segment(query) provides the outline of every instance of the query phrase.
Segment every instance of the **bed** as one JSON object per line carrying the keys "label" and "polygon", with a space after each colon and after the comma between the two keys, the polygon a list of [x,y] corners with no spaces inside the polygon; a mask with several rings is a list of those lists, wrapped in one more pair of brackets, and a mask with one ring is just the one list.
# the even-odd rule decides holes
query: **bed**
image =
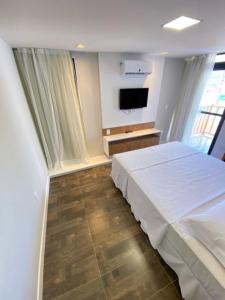
{"label": "bed", "polygon": [[112,177],[116,186],[120,189],[130,205],[133,213],[143,229],[149,237],[151,243],[154,247],[177,274],[184,299],[196,300],[201,299],[225,299],[225,269],[206,247],[190,234],[182,222],[183,219],[194,211],[200,211],[205,208],[225,200],[225,165],[220,161],[195,150],[178,142],[175,142],[115,155],[112,160]]}
{"label": "bed", "polygon": [[128,178],[131,173],[138,170],[146,168],[163,163],[167,161],[174,160],[184,157],[191,156],[199,153],[200,152],[181,143],[177,142],[172,142],[170,143],[164,144],[138,150],[117,154],[113,156],[112,161],[112,177],[117,188],[119,188],[123,194],[126,199],[126,197]]}

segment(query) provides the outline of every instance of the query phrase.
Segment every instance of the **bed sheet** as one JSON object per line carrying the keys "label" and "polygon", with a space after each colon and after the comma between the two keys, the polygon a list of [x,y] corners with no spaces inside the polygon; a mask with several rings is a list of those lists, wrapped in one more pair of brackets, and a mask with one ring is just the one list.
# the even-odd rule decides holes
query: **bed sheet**
{"label": "bed sheet", "polygon": [[170,161],[134,172],[128,179],[127,192],[127,200],[130,204],[132,210],[137,217],[142,216],[142,223],[146,223],[147,229],[154,247],[157,247],[164,235],[168,225],[180,219],[184,216],[201,206],[218,197],[225,195],[225,164],[217,159],[208,156],[204,154],[189,156],[182,159]]}
{"label": "bed sheet", "polygon": [[131,173],[141,169],[147,168],[156,165],[161,164],[167,161],[174,160],[189,156],[201,153],[194,149],[179,142],[171,142],[169,143],[163,144],[155,146],[137,150],[127,152],[114,155],[112,159],[112,171],[111,175],[113,180],[115,184],[122,192],[125,199],[127,195],[127,188],[128,178]]}

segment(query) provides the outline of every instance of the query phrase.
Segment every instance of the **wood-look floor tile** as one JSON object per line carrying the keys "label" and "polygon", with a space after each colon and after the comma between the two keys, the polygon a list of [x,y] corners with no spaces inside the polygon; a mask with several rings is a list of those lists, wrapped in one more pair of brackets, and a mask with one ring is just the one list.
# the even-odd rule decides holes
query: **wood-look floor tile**
{"label": "wood-look floor tile", "polygon": [[90,184],[82,187],[83,195],[85,196],[91,195],[96,196],[103,195],[105,191],[106,191],[113,188],[113,184],[111,178],[109,180],[105,181],[105,182],[101,180],[102,181],[97,182],[92,185]]}
{"label": "wood-look floor tile", "polygon": [[[81,236],[77,238],[75,236],[75,242],[73,236],[71,237],[67,236],[65,239],[65,242],[61,241],[60,242],[56,241],[48,244],[46,248],[45,257],[46,255],[46,260],[45,264],[46,268],[52,265],[54,269],[54,262],[58,259],[65,262],[65,258],[70,255],[74,255],[75,256],[77,261],[84,259],[89,256],[95,254],[94,249],[91,242],[90,242],[89,238],[85,237],[82,240],[82,236]],[[81,241],[80,243],[78,242]]]}
{"label": "wood-look floor tile", "polygon": [[154,259],[155,253],[150,244],[146,236],[142,234],[139,234],[131,238],[119,241],[117,240],[108,240],[100,244],[96,248],[96,253],[100,270],[102,274],[112,271],[122,265],[127,264],[131,261],[140,258],[141,262],[141,257],[145,254]]}
{"label": "wood-look floor tile", "polygon": [[95,280],[90,282],[76,289],[74,289],[60,296],[53,299],[54,300],[106,300],[106,298],[104,290],[102,286],[101,279],[97,279]]}
{"label": "wood-look floor tile", "polygon": [[141,257],[133,258],[131,261],[119,267],[111,272],[104,275],[103,278],[103,282],[107,295],[111,299],[126,299],[126,297],[133,295],[132,297],[135,299],[144,299],[148,298],[152,295],[158,290],[164,287],[170,283],[169,279],[164,270],[155,257],[144,255]]}
{"label": "wood-look floor tile", "polygon": [[[72,226],[56,233],[47,236],[45,250],[45,255],[48,259],[58,251],[62,254],[66,254],[72,250],[74,251],[76,248],[78,252],[82,252],[82,249],[86,247],[90,248],[93,247],[92,241],[89,229],[89,228],[86,221],[84,223],[77,226]],[[46,260],[47,264],[48,260]]]}
{"label": "wood-look floor tile", "polygon": [[87,214],[94,214],[99,213],[97,214],[109,213],[113,212],[115,210],[120,209],[126,207],[128,211],[130,208],[125,199],[121,199],[121,195],[118,195],[111,198],[107,197],[103,194],[104,195],[100,194],[102,195],[96,196],[91,195],[83,198],[83,201],[85,209]]}
{"label": "wood-look floor tile", "polygon": [[64,189],[66,188],[66,181],[64,177],[58,177],[60,178],[56,178],[52,180],[51,181],[50,190],[49,192],[50,196],[57,195],[62,195],[60,194],[64,193]]}
{"label": "wood-look floor tile", "polygon": [[49,299],[53,298],[70,290],[76,288],[93,280],[99,277],[99,271],[95,255],[92,255],[84,259],[78,261],[75,255],[72,253],[68,255],[61,260],[55,260],[54,265],[51,266],[47,265],[46,268],[44,280],[45,281],[44,288],[44,298]]}
{"label": "wood-look floor tile", "polygon": [[158,292],[149,299],[153,300],[182,300],[182,296],[179,293],[176,287],[172,282],[171,284],[166,287]]}
{"label": "wood-look floor tile", "polygon": [[165,264],[157,253],[151,246],[146,235],[142,231],[131,212],[129,206],[119,190],[115,188],[110,175],[111,170],[110,166],[103,166],[52,179],[49,199],[44,272],[44,291],[43,300],[85,300],[123,299],[132,300],[151,299],[155,300],[162,299],[181,299],[176,277],[171,269]]}
{"label": "wood-look floor tile", "polygon": [[[74,221],[75,219],[77,222],[78,223],[82,223],[84,220],[85,210],[79,205],[77,206],[75,205],[71,207],[65,207],[67,208],[62,207],[61,209],[49,211],[48,213],[49,221],[50,221],[54,222],[53,223],[54,226],[56,222],[58,224],[62,223],[65,223],[72,220]],[[48,226],[52,225],[51,222],[48,222]],[[53,217],[51,217],[51,214],[53,214]]]}
{"label": "wood-look floor tile", "polygon": [[130,211],[125,207],[114,211],[108,214],[99,214],[94,213],[87,216],[94,244],[96,245],[110,239],[112,240],[117,239],[118,242],[123,239],[127,239],[131,237],[136,235],[141,232],[140,226],[138,225]]}
{"label": "wood-look floor tile", "polygon": [[[49,207],[48,205],[49,212],[60,210],[60,211],[63,210],[71,208],[75,208],[78,210],[79,210],[85,207],[84,206],[82,200],[82,192],[77,192],[77,188],[76,191],[76,195],[73,195],[70,190],[62,195],[55,197],[54,195],[54,197],[50,197],[51,201],[49,203]],[[56,198],[56,200],[54,200],[54,198]],[[53,200],[51,199],[53,198]],[[74,192],[75,194],[75,191]]]}

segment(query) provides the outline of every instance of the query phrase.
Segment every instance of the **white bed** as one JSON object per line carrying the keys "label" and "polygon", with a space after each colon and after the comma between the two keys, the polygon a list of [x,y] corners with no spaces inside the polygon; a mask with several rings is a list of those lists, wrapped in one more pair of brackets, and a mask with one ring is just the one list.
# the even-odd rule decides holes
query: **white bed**
{"label": "white bed", "polygon": [[128,177],[132,172],[159,164],[163,163],[170,160],[175,160],[183,157],[190,156],[194,155],[200,152],[179,142],[172,142],[170,143],[164,144],[138,150],[123,153],[119,154],[113,156],[112,161],[113,168],[112,169],[112,177],[116,186],[120,189],[124,197],[126,197]]}
{"label": "white bed", "polygon": [[141,150],[120,154],[113,157],[112,172],[112,177],[117,187],[121,189],[131,206],[131,209],[137,220],[140,220],[143,230],[147,233],[152,244],[159,252],[165,260],[175,271],[179,278],[182,294],[185,299],[195,300],[200,299],[225,299],[225,269],[205,247],[188,233],[186,229],[181,223],[182,218],[186,216],[192,212],[214,204],[225,199],[225,165],[220,161],[206,155],[198,152],[180,143],[175,142]]}

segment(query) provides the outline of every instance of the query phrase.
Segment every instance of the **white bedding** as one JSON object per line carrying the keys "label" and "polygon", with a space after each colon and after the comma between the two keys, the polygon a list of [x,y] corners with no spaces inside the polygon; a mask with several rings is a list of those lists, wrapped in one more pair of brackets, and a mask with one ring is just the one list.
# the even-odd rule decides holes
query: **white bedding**
{"label": "white bedding", "polygon": [[194,212],[185,217],[182,221],[191,234],[193,236],[201,242],[220,262],[225,269],[225,199],[215,205],[208,207],[200,212]]}
{"label": "white bedding", "polygon": [[197,240],[188,234],[185,228],[179,223],[175,223],[170,225],[169,226],[165,237],[161,242],[158,248],[159,253],[175,272],[177,273],[183,297],[186,300],[225,300],[225,269],[211,253]]}
{"label": "white bedding", "polygon": [[199,154],[171,161],[170,161],[134,172],[128,180],[127,193],[127,198],[135,215],[142,218],[142,222],[148,224],[147,232],[150,236],[153,246],[157,247],[163,237],[168,224],[175,222],[188,213],[215,198],[225,193],[225,164],[216,159],[203,154]]}
{"label": "white bedding", "polygon": [[114,158],[113,163],[112,176],[116,186],[120,188],[127,199],[135,216],[141,223],[143,230],[147,233],[152,244],[160,253],[170,266],[175,270],[178,275],[183,297],[190,300],[211,299],[216,299],[220,300],[225,299],[225,269],[203,245],[185,231],[180,222],[183,217],[194,211],[221,201],[225,196],[225,164],[220,161],[191,149],[179,143],[171,143],[142,150],[125,153]]}
{"label": "white bedding", "polygon": [[113,179],[115,184],[122,192],[125,199],[127,195],[127,184],[129,175],[133,172],[138,170],[156,165],[161,164],[167,161],[174,160],[193,155],[200,153],[196,150],[179,142],[172,142],[170,143],[164,144],[138,150],[117,154],[113,156],[112,161],[112,171],[111,175]]}

